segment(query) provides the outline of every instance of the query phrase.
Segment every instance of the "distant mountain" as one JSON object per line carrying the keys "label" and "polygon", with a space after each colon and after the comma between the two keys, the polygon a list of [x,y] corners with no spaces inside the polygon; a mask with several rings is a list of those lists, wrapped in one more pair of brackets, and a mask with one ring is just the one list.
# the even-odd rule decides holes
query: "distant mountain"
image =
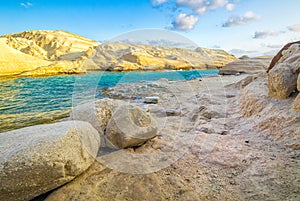
{"label": "distant mountain", "polygon": [[92,50],[89,57],[84,64],[84,68],[89,69],[96,69],[114,71],[158,70],[200,69],[213,69],[220,68],[233,61],[237,60],[236,57],[222,50],[217,50],[202,48],[198,48],[194,50],[179,48],[144,45],[132,45],[115,42],[107,42],[100,45]]}
{"label": "distant mountain", "polygon": [[87,70],[124,71],[149,70],[157,70],[202,69],[210,69],[221,68],[228,63],[238,59],[234,56],[222,50],[215,50],[203,48],[198,48],[194,50],[180,48],[144,45],[133,45],[115,42],[109,42],[101,44],[96,41],[64,31],[49,31],[40,30],[36,31],[29,31],[12,34],[4,35],[0,37],[0,76],[14,75],[17,76],[33,76],[63,74],[78,73],[83,73]]}

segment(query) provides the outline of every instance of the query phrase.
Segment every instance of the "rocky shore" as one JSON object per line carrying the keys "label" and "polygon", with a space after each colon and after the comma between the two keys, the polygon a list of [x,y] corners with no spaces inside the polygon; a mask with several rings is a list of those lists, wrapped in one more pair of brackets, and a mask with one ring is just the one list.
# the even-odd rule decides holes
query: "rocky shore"
{"label": "rocky shore", "polygon": [[169,81],[165,79],[154,82],[134,84],[122,84],[101,92],[110,97],[74,107],[68,119],[59,123],[35,126],[0,134],[0,200],[44,200],[48,201],[69,200],[222,200],[300,200],[300,128],[299,97],[300,81],[298,64],[299,60],[299,44],[294,44],[282,52],[273,68],[267,73],[209,77],[187,81]]}

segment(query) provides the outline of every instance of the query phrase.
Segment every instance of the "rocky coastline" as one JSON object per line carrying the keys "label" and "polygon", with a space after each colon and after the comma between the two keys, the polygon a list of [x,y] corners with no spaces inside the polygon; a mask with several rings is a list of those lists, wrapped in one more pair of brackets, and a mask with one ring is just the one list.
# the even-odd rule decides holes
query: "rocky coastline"
{"label": "rocky coastline", "polygon": [[300,131],[299,94],[300,83],[298,63],[299,44],[295,44],[282,52],[278,61],[268,73],[248,74],[209,77],[187,81],[169,81],[165,79],[150,83],[130,84],[122,84],[105,91],[107,98],[73,108],[69,118],[62,122],[52,124],[29,127],[0,134],[0,199],[16,201],[21,200],[44,200],[48,201],[65,200],[300,200],[300,174],[299,170],[300,154]]}

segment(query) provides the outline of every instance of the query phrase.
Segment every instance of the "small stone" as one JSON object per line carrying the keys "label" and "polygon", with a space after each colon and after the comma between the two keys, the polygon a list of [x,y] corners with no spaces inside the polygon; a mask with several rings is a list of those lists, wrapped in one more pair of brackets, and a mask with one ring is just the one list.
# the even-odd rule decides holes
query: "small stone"
{"label": "small stone", "polygon": [[155,96],[150,96],[152,97],[145,97],[144,102],[144,103],[149,104],[157,104],[159,100],[159,97]]}
{"label": "small stone", "polygon": [[223,131],[222,130],[221,135],[228,135],[228,131]]}
{"label": "small stone", "polygon": [[181,111],[179,110],[172,109],[168,109],[167,111],[166,109],[166,115],[169,116],[180,116],[181,115]]}
{"label": "small stone", "polygon": [[236,184],[235,180],[231,180],[228,182],[232,185],[236,185]]}

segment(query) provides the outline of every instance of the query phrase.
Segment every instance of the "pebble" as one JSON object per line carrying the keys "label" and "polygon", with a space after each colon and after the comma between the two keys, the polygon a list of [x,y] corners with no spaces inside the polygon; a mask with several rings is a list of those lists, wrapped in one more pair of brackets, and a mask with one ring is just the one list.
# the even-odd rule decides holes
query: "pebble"
{"label": "pebble", "polygon": [[145,97],[144,102],[144,103],[149,104],[157,104],[159,100],[159,97],[155,96],[150,96],[152,97]]}

